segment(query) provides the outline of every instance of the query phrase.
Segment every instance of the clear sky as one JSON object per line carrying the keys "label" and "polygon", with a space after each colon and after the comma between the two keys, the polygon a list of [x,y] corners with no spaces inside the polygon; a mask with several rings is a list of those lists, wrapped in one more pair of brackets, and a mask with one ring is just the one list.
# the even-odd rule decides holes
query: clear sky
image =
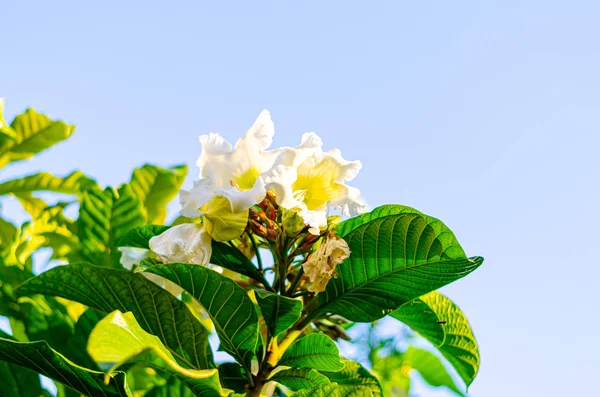
{"label": "clear sky", "polygon": [[316,131],[330,148],[339,147],[346,158],[362,160],[364,167],[355,182],[372,207],[386,203],[407,204],[442,219],[454,230],[469,255],[483,255],[487,260],[477,272],[443,289],[468,315],[480,343],[483,366],[470,391],[477,397],[586,396],[598,393],[600,268],[598,259],[600,106],[600,3],[592,1],[388,1],[324,1],[146,2],[4,1],[1,7],[3,40],[0,62],[0,96],[6,97],[7,119],[29,106],[78,125],[73,138],[34,160],[2,170],[0,180],[41,169],[63,175],[78,167],[107,185],[126,181],[132,168],[148,161],[160,164],[194,163],[200,151],[197,135],[216,131],[235,141],[264,107],[271,110],[276,127],[275,146],[296,144],[304,131]]}

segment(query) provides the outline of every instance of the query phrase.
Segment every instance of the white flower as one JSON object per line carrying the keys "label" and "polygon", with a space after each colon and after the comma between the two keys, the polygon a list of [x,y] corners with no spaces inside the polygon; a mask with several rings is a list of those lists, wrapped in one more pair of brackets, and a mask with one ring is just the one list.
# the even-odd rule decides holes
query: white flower
{"label": "white flower", "polygon": [[150,249],[157,254],[159,260],[164,263],[173,263],[177,262],[204,265],[208,265],[212,251],[211,244],[211,238],[202,225],[189,223],[172,227],[163,233],[150,239]]}
{"label": "white flower", "polygon": [[130,247],[118,247],[118,249],[122,254],[120,259],[120,263],[127,269],[131,270],[134,265],[139,265],[142,260],[150,257],[151,251],[147,249],[142,248]]}
{"label": "white flower", "polygon": [[305,273],[309,278],[312,284],[308,288],[308,290],[317,293],[325,291],[327,283],[332,277],[337,278],[337,273],[336,269],[337,265],[341,263],[350,256],[350,251],[348,245],[342,238],[332,235],[328,235],[316,251],[310,255],[306,262],[302,265]]}
{"label": "white flower", "polygon": [[[363,165],[358,161],[348,161],[342,158],[340,151],[336,149],[327,152],[323,152],[320,145],[316,145],[307,150],[304,145],[305,141],[320,142],[319,138],[312,133],[303,135],[303,143],[295,149],[288,148],[284,150],[289,154],[280,157],[272,169],[265,173],[263,177],[267,188],[275,190],[278,203],[286,208],[299,208],[301,215],[313,234],[319,234],[321,229],[325,229],[327,225],[327,214],[330,209],[341,209],[344,214],[353,216],[363,211],[364,207],[360,200],[360,191],[356,188],[344,184],[355,178]],[[293,156],[288,153],[295,152]]]}

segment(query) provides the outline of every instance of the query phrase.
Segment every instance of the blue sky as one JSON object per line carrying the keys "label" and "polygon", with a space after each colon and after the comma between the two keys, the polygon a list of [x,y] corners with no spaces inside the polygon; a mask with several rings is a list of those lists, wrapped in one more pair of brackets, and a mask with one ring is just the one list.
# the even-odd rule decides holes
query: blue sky
{"label": "blue sky", "polygon": [[467,313],[481,346],[482,366],[470,392],[479,397],[589,395],[597,390],[595,377],[600,369],[598,337],[600,298],[597,229],[600,219],[599,148],[600,80],[600,4],[591,1],[383,2],[134,2],[55,2],[6,2],[2,7],[3,40],[0,67],[0,96],[6,97],[7,119],[29,106],[78,125],[73,138],[34,160],[2,170],[0,180],[42,169],[63,175],[78,167],[107,185],[126,181],[132,168],[148,161],[164,165],[195,162],[200,150],[197,135],[216,131],[235,141],[264,107],[271,110],[276,127],[275,146],[296,144],[304,131],[316,131],[330,148],[339,147],[346,158],[362,160],[364,167],[354,184],[360,188],[371,207],[386,203],[408,204],[443,220],[454,230],[467,253],[487,258],[481,269],[443,290]]}

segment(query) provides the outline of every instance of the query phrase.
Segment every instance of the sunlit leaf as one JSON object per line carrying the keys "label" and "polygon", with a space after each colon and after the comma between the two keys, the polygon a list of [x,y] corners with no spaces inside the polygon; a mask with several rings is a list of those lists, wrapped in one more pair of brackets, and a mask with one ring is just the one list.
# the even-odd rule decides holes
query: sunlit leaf
{"label": "sunlit leaf", "polygon": [[334,342],[327,336],[320,334],[310,334],[299,339],[292,344],[285,352],[279,362],[279,365],[297,368],[310,368],[322,371],[340,371],[344,366],[343,362],[340,360],[339,351]]}
{"label": "sunlit leaf", "polygon": [[131,311],[145,331],[157,336],[181,365],[196,369],[205,369],[214,367],[206,330],[181,301],[140,274],[127,271],[95,266],[85,263],[80,263],[53,268],[26,282],[17,291],[21,296],[29,294],[41,294],[58,296],[78,302],[107,313],[117,310],[125,312]]}
{"label": "sunlit leaf", "polygon": [[293,368],[289,369],[283,370],[274,374],[269,380],[278,382],[290,389],[290,390],[295,391],[308,388],[313,388],[320,385],[328,384],[330,383],[327,377],[313,369],[305,368]]}
{"label": "sunlit leaf", "polygon": [[37,191],[46,191],[65,194],[76,195],[80,194],[84,190],[92,188],[96,186],[96,182],[79,171],[75,171],[65,177],[58,177],[46,172],[42,172],[25,176],[17,179],[7,181],[0,183],[0,195],[12,193],[29,193]]}
{"label": "sunlit leaf", "polygon": [[171,281],[180,286],[198,301],[208,313],[214,325],[223,349],[234,357],[245,369],[248,375],[251,371],[251,361],[258,343],[258,318],[253,303],[245,291],[232,280],[206,267],[190,264],[174,263],[176,264],[160,264],[150,267],[147,272],[159,275]]}
{"label": "sunlit leaf", "polygon": [[432,343],[452,365],[468,386],[473,380],[478,372],[480,360],[478,345],[469,323],[462,311],[449,299],[443,295],[435,291],[425,295],[406,304],[389,315],[403,322]]}
{"label": "sunlit leaf", "polygon": [[32,370],[57,381],[87,396],[129,396],[125,381],[124,373],[118,372],[111,376],[106,384],[103,372],[92,371],[76,365],[49,347],[46,341],[23,343],[0,337],[0,360]]}
{"label": "sunlit leaf", "polygon": [[97,265],[120,268],[119,258],[121,254],[117,249],[119,239],[129,230],[145,223],[145,213],[141,202],[132,192],[128,185],[123,185],[117,190],[108,188],[103,191],[96,189],[89,190],[84,193],[79,214],[79,236],[82,247],[82,254],[85,259]]}
{"label": "sunlit leaf", "polygon": [[465,395],[458,387],[444,366],[441,360],[434,354],[426,350],[417,348],[410,346],[404,355],[405,363],[415,370],[419,372],[424,381],[430,385],[436,387],[446,387],[455,393],[461,396]]}
{"label": "sunlit leaf", "polygon": [[370,389],[364,386],[349,386],[339,385],[335,382],[330,384],[321,385],[314,388],[301,390],[293,395],[295,397],[372,397],[373,395]]}
{"label": "sunlit leaf", "polygon": [[[24,113],[19,115],[11,122],[9,135],[14,132],[14,137],[11,139],[0,139],[0,169],[11,162],[23,160],[33,157],[36,154],[68,138],[74,132],[74,126],[67,124],[62,121],[55,121],[29,107]],[[8,136],[5,131],[2,137]],[[4,126],[3,131],[7,130]]]}
{"label": "sunlit leaf", "polygon": [[132,191],[143,203],[146,209],[148,223],[164,223],[166,215],[166,208],[168,203],[178,194],[187,174],[187,165],[181,165],[169,168],[168,169],[149,164],[148,164],[134,170],[130,184]]}
{"label": "sunlit leaf", "polygon": [[148,333],[142,329],[131,312],[123,313],[115,310],[99,322],[90,335],[87,348],[91,357],[110,375],[118,368],[127,363],[139,363],[168,372],[178,377],[197,395],[212,397],[226,396],[230,393],[224,393],[219,382],[217,369],[205,369],[199,370],[185,368],[179,365],[173,356],[156,336]]}
{"label": "sunlit leaf", "polygon": [[329,281],[325,292],[318,295],[319,303],[315,316],[320,314],[333,313],[357,322],[370,322],[381,318],[390,310],[394,310],[415,298],[450,283],[467,275],[479,267],[483,261],[482,257],[467,258],[454,235],[441,221],[406,207],[400,206],[392,206],[397,213],[386,206],[384,212],[380,207],[371,212],[342,223],[338,227],[339,234],[347,241],[351,251],[350,258],[337,267],[338,277]]}

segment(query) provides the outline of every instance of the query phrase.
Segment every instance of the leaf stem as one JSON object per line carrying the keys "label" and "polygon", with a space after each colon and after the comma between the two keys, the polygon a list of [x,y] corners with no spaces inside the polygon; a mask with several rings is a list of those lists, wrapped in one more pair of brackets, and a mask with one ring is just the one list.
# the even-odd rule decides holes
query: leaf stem
{"label": "leaf stem", "polygon": [[292,284],[288,290],[286,294],[288,296],[292,296],[296,289],[298,285],[304,274],[304,268],[302,267],[300,267],[295,279]]}
{"label": "leaf stem", "polygon": [[250,233],[248,233],[248,235],[250,239],[255,252],[258,264],[258,267],[261,272],[263,271],[263,264],[261,256],[258,245],[255,240],[255,236]]}

